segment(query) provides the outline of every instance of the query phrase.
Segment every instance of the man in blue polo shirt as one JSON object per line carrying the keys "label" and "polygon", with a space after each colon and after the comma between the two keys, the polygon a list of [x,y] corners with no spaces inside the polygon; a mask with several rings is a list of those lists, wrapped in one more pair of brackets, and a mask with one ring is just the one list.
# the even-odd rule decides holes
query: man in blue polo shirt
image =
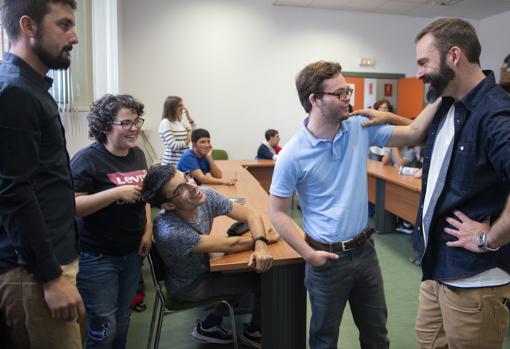
{"label": "man in blue polo shirt", "polygon": [[235,178],[223,179],[223,175],[221,169],[216,164],[212,156],[212,146],[210,140],[210,135],[208,131],[204,129],[197,129],[192,132],[191,138],[192,142],[192,149],[188,149],[181,157],[177,166],[177,170],[184,172],[190,172],[193,177],[200,183],[205,184],[219,184],[234,185],[238,179]]}
{"label": "man in blue polo shirt", "polygon": [[[301,102],[309,117],[305,119],[303,126],[280,153],[275,169],[270,190],[270,214],[272,222],[280,234],[305,260],[305,285],[309,294],[312,310],[310,330],[310,348],[336,348],[343,311],[348,299],[356,323],[360,332],[360,343],[362,348],[389,348],[386,325],[387,315],[381,272],[371,236],[373,229],[367,229],[367,155],[369,146],[399,146],[417,143],[423,139],[436,106],[426,108],[422,114],[408,126],[378,126],[363,128],[372,122],[361,116],[348,117],[348,108],[352,91],[341,74],[341,66],[337,63],[320,61],[308,65],[297,76],[296,85]],[[293,191],[297,191],[304,218],[305,240],[286,213]],[[394,123],[404,123],[392,114],[383,114],[389,117],[386,121]]]}

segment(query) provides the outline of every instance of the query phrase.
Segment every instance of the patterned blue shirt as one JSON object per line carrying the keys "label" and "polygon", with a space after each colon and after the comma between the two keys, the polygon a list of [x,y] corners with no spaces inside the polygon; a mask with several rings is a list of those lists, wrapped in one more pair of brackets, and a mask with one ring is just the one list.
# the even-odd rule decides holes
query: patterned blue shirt
{"label": "patterned blue shirt", "polygon": [[154,223],[154,235],[158,251],[168,267],[170,273],[169,278],[166,283],[168,290],[171,296],[177,291],[191,284],[202,276],[210,271],[208,253],[194,253],[192,250],[200,239],[200,235],[209,235],[211,231],[214,218],[226,214],[232,210],[232,202],[227,198],[210,188],[206,187],[200,187],[201,191],[205,194],[206,199],[205,203],[197,208],[197,223],[189,223],[178,216],[172,211],[165,211],[159,214]]}

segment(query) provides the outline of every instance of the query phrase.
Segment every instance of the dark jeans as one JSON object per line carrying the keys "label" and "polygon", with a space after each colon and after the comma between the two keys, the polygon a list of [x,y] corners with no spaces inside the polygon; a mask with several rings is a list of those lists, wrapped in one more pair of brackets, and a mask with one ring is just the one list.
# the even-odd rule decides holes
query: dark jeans
{"label": "dark jeans", "polygon": [[137,289],[140,273],[141,258],[136,251],[128,255],[118,256],[104,255],[84,252],[80,253],[80,262],[77,280],[78,288],[81,294],[86,308],[88,319],[88,329],[86,343],[86,348],[107,348],[122,349],[126,347],[127,334],[132,301]]}
{"label": "dark jeans", "polygon": [[261,323],[260,283],[260,275],[254,272],[229,273],[221,272],[212,272],[207,274],[202,278],[194,283],[190,286],[180,290],[174,295],[175,298],[186,301],[200,301],[216,297],[241,295],[250,294],[254,294],[255,298],[254,306],[251,323],[260,329]]}
{"label": "dark jeans", "polygon": [[336,260],[329,259],[325,265],[318,267],[313,267],[307,263],[305,267],[305,286],[308,290],[312,311],[309,345],[311,349],[328,349],[337,348],[339,329],[347,300],[350,306],[355,323],[360,333],[359,337],[361,348],[389,348],[389,340],[387,336],[387,310],[385,301],[382,276],[374,246],[373,240],[369,240],[356,249],[345,252],[337,252],[340,258]]}

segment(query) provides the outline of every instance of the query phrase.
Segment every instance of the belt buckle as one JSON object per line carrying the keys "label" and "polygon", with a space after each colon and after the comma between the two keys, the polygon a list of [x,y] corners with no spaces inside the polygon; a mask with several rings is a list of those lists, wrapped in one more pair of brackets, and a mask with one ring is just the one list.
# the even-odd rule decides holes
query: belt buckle
{"label": "belt buckle", "polygon": [[353,250],[355,248],[347,248],[346,249],[345,244],[351,242],[352,240],[353,239],[346,241],[341,241],[341,243],[342,251],[346,252],[347,251]]}

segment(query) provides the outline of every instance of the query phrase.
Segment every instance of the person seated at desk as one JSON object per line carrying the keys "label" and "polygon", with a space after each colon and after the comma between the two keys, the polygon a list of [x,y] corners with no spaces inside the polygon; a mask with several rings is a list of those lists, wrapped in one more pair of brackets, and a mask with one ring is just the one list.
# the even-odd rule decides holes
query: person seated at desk
{"label": "person seated at desk", "polygon": [[412,167],[418,167],[418,160],[416,152],[414,147],[405,146],[403,147],[394,147],[390,148],[390,152],[384,155],[382,161],[384,165],[390,165],[396,167],[405,167],[403,166]]}
{"label": "person seated at desk", "polygon": [[[196,178],[201,184],[218,184],[235,185],[237,178],[222,179],[222,172],[216,164],[212,157],[212,151],[213,149],[210,140],[210,135],[207,130],[199,128],[193,131],[191,136],[192,144],[192,149],[188,149],[182,156],[178,163],[177,168],[180,171],[185,172],[190,171],[194,178]],[[210,172],[210,176],[206,175]]]}
{"label": "person seated at desk", "polygon": [[[153,166],[149,171],[144,181],[142,196],[147,203],[164,209],[154,221],[154,234],[157,249],[169,269],[169,278],[166,283],[169,294],[176,299],[184,301],[199,301],[214,297],[230,295],[254,293],[256,301],[253,311],[251,324],[245,327],[240,339],[243,344],[260,349],[261,338],[260,329],[260,277],[259,273],[269,270],[272,265],[272,257],[267,248],[267,244],[276,242],[280,236],[270,229],[266,235],[263,221],[258,213],[248,207],[233,203],[226,197],[210,188],[198,186],[192,177],[175,169],[172,165]],[[224,307],[218,306],[212,310],[204,321],[198,320],[191,337],[201,342],[216,343],[229,343],[233,341],[232,332],[222,327],[222,317],[225,312]],[[253,249],[247,267],[253,268],[257,272],[230,273],[210,272],[209,253],[234,253]],[[210,235],[214,218],[223,215],[248,224],[252,235],[229,237],[224,234]]]}
{"label": "person seated at desk", "polygon": [[265,159],[270,160],[276,160],[279,152],[282,148],[279,145],[280,140],[279,131],[272,129],[268,129],[265,133],[266,142],[262,143],[259,147],[257,151],[256,159],[259,160]]}

